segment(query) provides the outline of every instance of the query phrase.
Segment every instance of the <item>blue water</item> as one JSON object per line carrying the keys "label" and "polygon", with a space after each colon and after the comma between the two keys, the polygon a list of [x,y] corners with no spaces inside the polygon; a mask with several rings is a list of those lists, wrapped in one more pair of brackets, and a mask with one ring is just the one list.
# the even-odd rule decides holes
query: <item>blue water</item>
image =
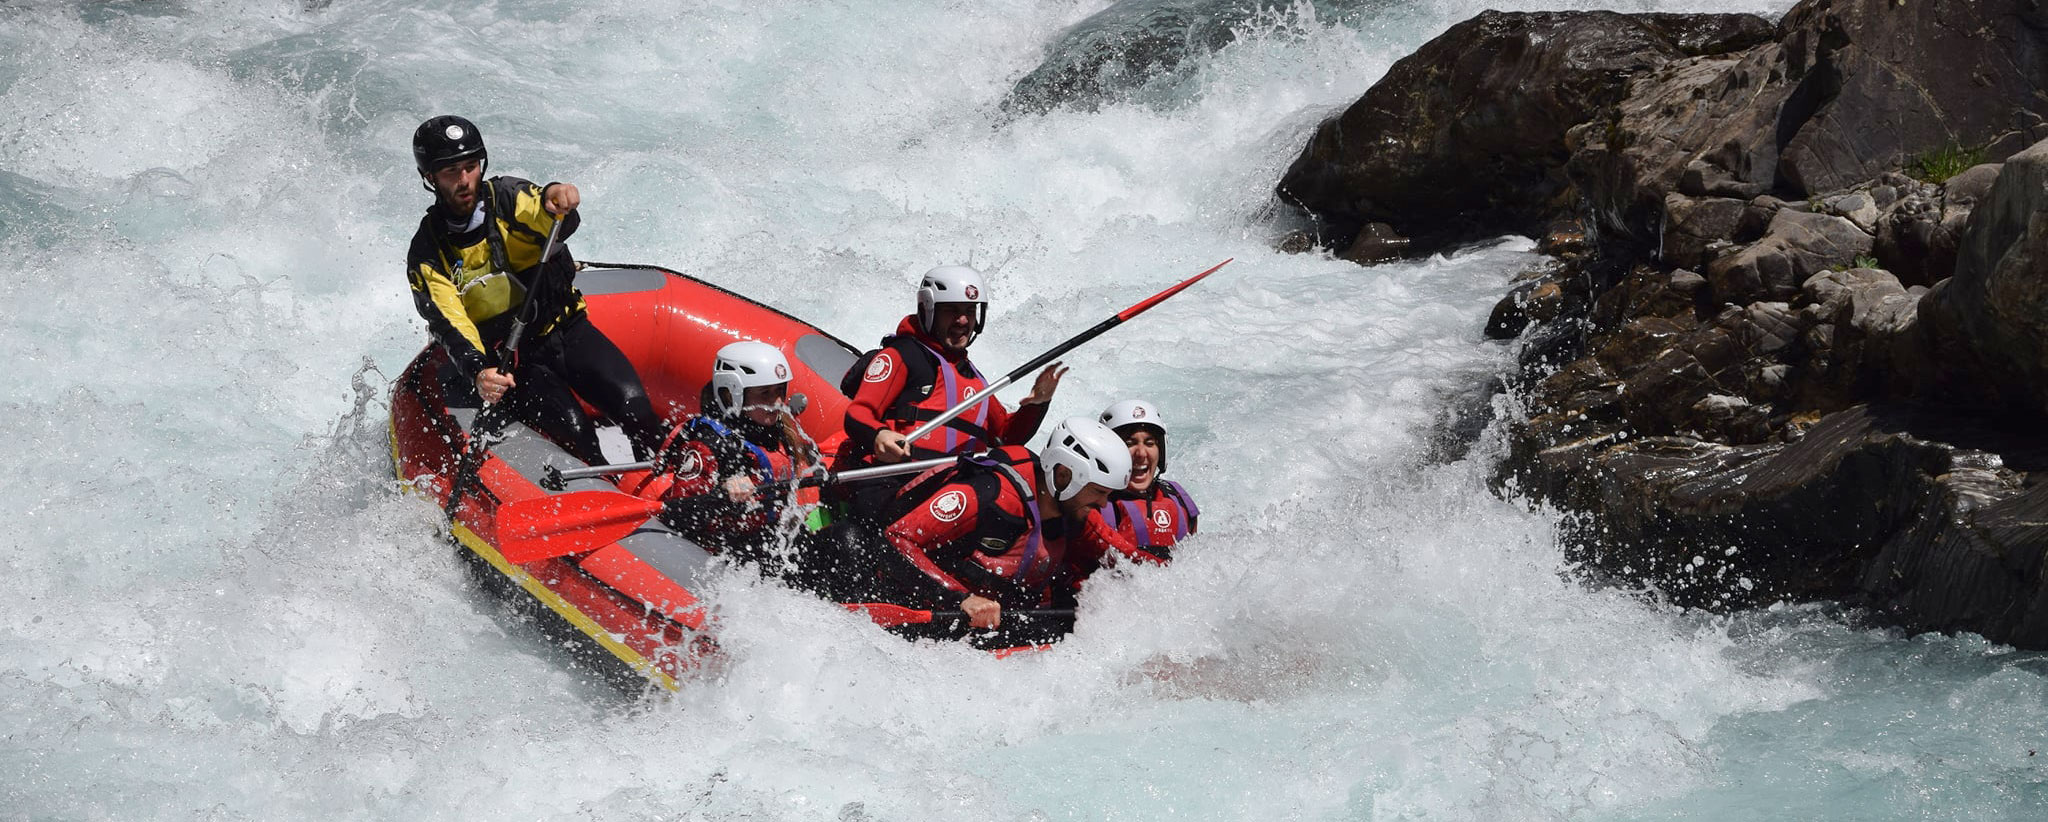
{"label": "blue water", "polygon": [[[0,819],[944,819],[1959,820],[2048,818],[2043,772],[2047,658],[1973,639],[1873,631],[1828,606],[1790,606],[1720,618],[1570,581],[1547,516],[1485,492],[1492,436],[1448,463],[1441,431],[1510,356],[1477,333],[1509,278],[1537,260],[1523,238],[1376,268],[1271,251],[1270,187],[1312,129],[1420,43],[1489,3],[1301,3],[1236,15],[1225,45],[1192,49],[1170,72],[1041,114],[1005,111],[1009,90],[1102,3],[254,2],[0,5],[0,299],[1,439],[0,551],[12,593],[0,605]],[[491,142],[494,171],[581,185],[586,223],[573,248],[584,259],[662,263],[715,280],[866,343],[904,314],[918,272],[962,260],[989,269],[996,307],[976,359],[999,370],[1222,258],[1237,258],[1221,275],[1076,353],[1054,412],[1086,414],[1127,395],[1154,399],[1174,424],[1172,472],[1202,500],[1205,531],[1174,564],[1091,584],[1079,633],[1047,654],[1000,661],[956,647],[907,644],[806,597],[734,576],[709,592],[725,623],[723,664],[673,696],[621,701],[473,594],[428,505],[396,493],[383,426],[389,381],[424,341],[399,268],[424,204],[406,149],[417,121],[444,111],[472,116]],[[1694,10],[1688,3],[1642,3],[1621,10]]]}

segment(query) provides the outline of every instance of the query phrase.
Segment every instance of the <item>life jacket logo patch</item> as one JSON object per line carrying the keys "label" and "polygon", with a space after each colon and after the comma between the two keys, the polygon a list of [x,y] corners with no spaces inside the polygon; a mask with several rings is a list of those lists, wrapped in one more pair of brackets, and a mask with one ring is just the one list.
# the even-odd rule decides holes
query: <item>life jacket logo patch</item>
{"label": "life jacket logo patch", "polygon": [[704,467],[701,457],[694,449],[686,449],[681,452],[674,470],[675,476],[679,478],[694,478],[702,475]]}
{"label": "life jacket logo patch", "polygon": [[889,357],[878,355],[870,361],[863,378],[863,382],[882,382],[887,380],[894,370]]}
{"label": "life jacket logo patch", "polygon": [[1172,526],[1172,518],[1170,512],[1162,509],[1154,511],[1152,519],[1155,527],[1160,530],[1169,530]]}
{"label": "life jacket logo patch", "polygon": [[959,490],[952,490],[934,498],[929,507],[933,517],[942,522],[952,522],[956,520],[963,514],[966,507],[966,496],[964,492]]}

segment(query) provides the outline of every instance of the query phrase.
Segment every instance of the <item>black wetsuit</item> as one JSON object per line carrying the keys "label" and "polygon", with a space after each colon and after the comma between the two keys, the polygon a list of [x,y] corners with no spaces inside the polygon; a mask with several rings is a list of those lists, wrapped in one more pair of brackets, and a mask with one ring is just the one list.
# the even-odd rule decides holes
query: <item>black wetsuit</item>
{"label": "black wetsuit", "polygon": [[[482,182],[479,193],[481,214],[454,220],[440,201],[427,210],[408,250],[407,273],[417,309],[453,364],[449,404],[480,403],[474,384],[477,373],[492,367],[510,372],[517,384],[506,399],[514,416],[592,464],[604,461],[593,428],[577,401],[578,396],[624,428],[638,455],[652,454],[665,433],[634,367],[621,351],[588,321],[585,303],[574,285],[575,265],[564,247],[543,267],[536,265],[557,218],[541,206],[544,188],[518,178],[496,177]],[[519,351],[502,351],[515,320],[529,299],[538,301]],[[573,212],[563,219],[558,242],[573,234],[581,219]]]}

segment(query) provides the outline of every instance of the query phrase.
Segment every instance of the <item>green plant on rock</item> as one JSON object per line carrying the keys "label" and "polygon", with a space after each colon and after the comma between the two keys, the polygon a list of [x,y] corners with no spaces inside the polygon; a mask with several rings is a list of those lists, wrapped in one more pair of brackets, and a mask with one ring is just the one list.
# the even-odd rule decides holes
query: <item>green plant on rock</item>
{"label": "green plant on rock", "polygon": [[1965,170],[1983,162],[1983,149],[1968,148],[1953,143],[1948,146],[1918,155],[1908,167],[1908,174],[1925,182],[1940,184]]}

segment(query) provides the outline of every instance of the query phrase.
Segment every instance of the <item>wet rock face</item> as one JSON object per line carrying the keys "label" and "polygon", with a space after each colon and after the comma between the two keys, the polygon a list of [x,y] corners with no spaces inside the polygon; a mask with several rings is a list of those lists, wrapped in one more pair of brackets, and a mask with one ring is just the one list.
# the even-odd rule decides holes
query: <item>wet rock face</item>
{"label": "wet rock face", "polygon": [[[1185,98],[1180,88],[1193,76],[1200,57],[1227,48],[1244,28],[1292,20],[1301,10],[1293,0],[1119,0],[1059,33],[1040,64],[1016,83],[1000,105],[1006,115],[1042,114],[1064,106],[1093,112],[1105,103],[1134,98],[1147,102],[1172,103]],[[1355,25],[1376,15],[1395,0],[1313,0],[1315,19],[1325,24]]]}
{"label": "wet rock face", "polygon": [[1628,76],[1676,58],[1739,48],[1767,40],[1772,27],[1754,15],[1627,15],[1609,12],[1511,13],[1488,11],[1451,29],[1403,60],[1339,117],[1324,123],[1279,183],[1278,196],[1310,212],[1325,228],[1325,243],[1343,249],[1365,225],[1381,222],[1426,250],[1463,239],[1509,232],[1535,235],[1554,218],[1565,216],[1564,133],[1620,99]]}
{"label": "wet rock face", "polygon": [[1971,214],[1957,257],[1954,276],[1932,291],[1921,307],[1920,318],[1927,323],[1937,351],[1952,362],[1947,384],[1980,399],[2021,413],[2048,414],[2048,141],[2013,156],[2001,169]]}
{"label": "wet rock face", "polygon": [[1051,46],[1044,62],[1017,83],[1001,105],[1010,114],[1038,114],[1064,105],[1092,110],[1111,97],[1136,90],[1153,81],[1176,74],[1190,58],[1222,48],[1234,40],[1233,28],[1250,20],[1263,4],[1228,2],[1224,0],[1124,0],[1068,28]]}
{"label": "wet rock face", "polygon": [[1673,191],[1691,197],[1753,198],[1764,193],[1795,201],[1848,188],[1944,148],[1973,148],[1994,162],[2048,136],[2048,27],[2032,0],[1932,0],[1900,4],[1889,0],[1808,0],[1786,15],[1776,41],[1739,54],[1679,58],[1630,78],[1623,102],[1571,131],[1570,177],[1610,241],[1648,246],[1658,240],[1662,198]]}
{"label": "wet rock face", "polygon": [[2048,15],[2035,0],[1804,0],[1774,28],[1742,15],[1481,14],[1426,45],[1316,135],[1278,188],[1324,221],[1319,243],[1368,261],[1386,253],[1386,239],[1410,238],[1422,250],[1460,236],[1530,233],[1578,219],[1575,231],[1550,231],[1540,247],[1553,261],[1517,281],[1496,307],[1486,332],[1520,346],[1520,368],[1506,379],[1527,405],[1498,472],[1502,493],[1532,496],[1566,512],[1566,541],[1591,577],[1653,586],[1685,605],[1737,607],[1784,599],[1831,598],[1862,603],[1914,627],[1978,631],[1995,640],[2048,649],[2048,482],[2048,333]]}
{"label": "wet rock face", "polygon": [[2042,468],[2043,448],[2023,438],[1987,437],[1971,418],[1902,406],[1856,406],[1824,417],[1797,443],[1731,446],[1682,437],[1654,438],[1591,449],[1556,448],[1537,456],[1573,477],[1554,491],[1576,507],[1609,512],[1595,521],[1578,519],[1567,536],[1573,556],[1597,576],[1649,583],[1680,605],[1721,608],[1768,604],[1783,599],[1842,599],[1873,603],[1911,626],[1975,631],[2000,641],[2035,647],[2048,646],[2048,597],[2041,594],[2044,555],[2048,550],[2048,486],[2025,487],[2011,463]]}

